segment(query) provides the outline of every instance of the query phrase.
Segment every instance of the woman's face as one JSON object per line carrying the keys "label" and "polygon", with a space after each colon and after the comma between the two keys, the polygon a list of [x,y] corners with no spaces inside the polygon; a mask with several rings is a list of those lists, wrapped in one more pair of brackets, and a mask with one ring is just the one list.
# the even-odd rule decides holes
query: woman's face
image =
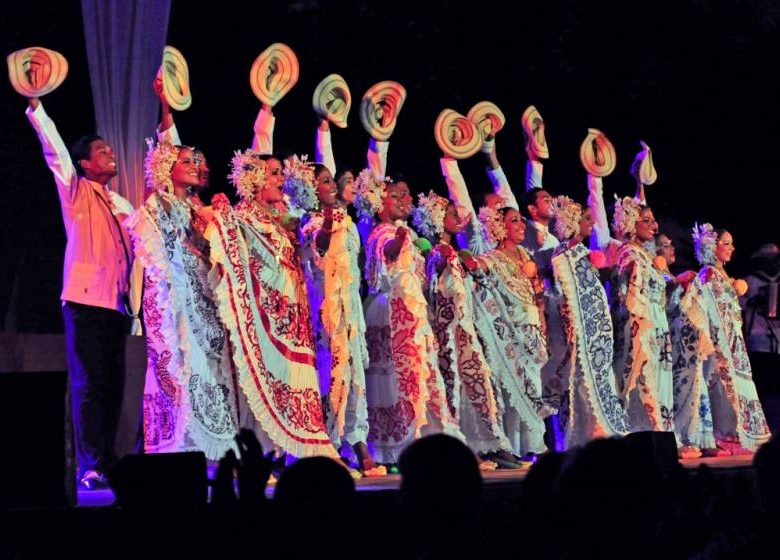
{"label": "woman's face", "polygon": [[591,213],[589,208],[586,208],[582,213],[579,223],[580,235],[584,240],[590,237],[593,229],[593,221]]}
{"label": "woman's face", "polygon": [[637,241],[644,242],[653,241],[658,230],[658,225],[654,218],[652,210],[648,208],[644,208],[641,212],[636,224],[636,231],[635,236]]}
{"label": "woman's face", "polygon": [[340,197],[342,201],[348,204],[353,203],[356,195],[355,182],[355,178],[353,172],[347,171],[342,174],[338,181],[338,186],[341,193]]}
{"label": "woman's face", "polygon": [[516,245],[521,243],[525,239],[526,224],[518,210],[510,209],[506,211],[504,218],[504,225],[507,232],[507,241],[512,244]]}
{"label": "woman's face", "polygon": [[386,188],[386,193],[383,202],[383,208],[382,212],[390,221],[403,220],[407,220],[411,212],[412,202],[412,198],[410,194],[408,184],[402,181],[401,182],[388,184]]}
{"label": "woman's face", "polygon": [[332,177],[331,173],[328,169],[323,167],[319,172],[315,178],[315,187],[317,196],[321,204],[325,207],[331,207],[336,206],[338,199],[338,189],[336,184]]}
{"label": "woman's face", "polygon": [[731,260],[735,249],[732,236],[728,231],[724,231],[718,239],[716,243],[715,254],[716,258],[720,263],[725,264]]}
{"label": "woman's face", "polygon": [[443,222],[444,230],[451,235],[456,235],[462,232],[465,225],[460,218],[457,207],[454,204],[450,203],[447,207]]}
{"label": "woman's face", "polygon": [[283,172],[281,163],[278,159],[272,158],[263,162],[260,159],[259,161],[265,164],[265,184],[257,186],[256,194],[264,203],[273,204],[283,201],[283,196],[281,188],[284,181]]}
{"label": "woman's face", "polygon": [[178,153],[177,160],[171,169],[171,180],[175,188],[182,189],[198,185],[198,169],[193,150],[189,148],[181,148]]}

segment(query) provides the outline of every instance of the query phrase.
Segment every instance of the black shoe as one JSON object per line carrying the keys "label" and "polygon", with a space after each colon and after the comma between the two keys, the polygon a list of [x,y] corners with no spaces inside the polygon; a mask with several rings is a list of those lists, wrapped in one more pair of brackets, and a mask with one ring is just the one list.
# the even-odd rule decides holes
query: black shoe
{"label": "black shoe", "polygon": [[522,466],[511,452],[505,451],[498,451],[489,453],[483,455],[483,458],[495,462],[498,466],[499,469],[520,469]]}
{"label": "black shoe", "polygon": [[80,480],[80,485],[87,490],[98,490],[105,489],[109,487],[108,481],[104,473],[93,470],[88,470]]}

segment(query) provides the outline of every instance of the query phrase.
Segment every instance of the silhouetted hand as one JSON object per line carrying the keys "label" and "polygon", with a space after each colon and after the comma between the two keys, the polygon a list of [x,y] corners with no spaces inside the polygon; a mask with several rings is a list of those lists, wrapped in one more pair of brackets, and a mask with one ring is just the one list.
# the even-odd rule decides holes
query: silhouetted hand
{"label": "silhouetted hand", "polygon": [[238,465],[238,461],[234,452],[231,448],[225,454],[222,459],[220,459],[213,484],[211,502],[216,505],[229,505],[236,502],[236,497],[233,484],[234,477],[234,473]]}
{"label": "silhouetted hand", "polygon": [[257,502],[265,500],[265,490],[274,465],[273,456],[273,450],[264,455],[262,447],[254,433],[247,429],[241,429],[239,433],[235,438],[239,449],[240,457],[237,467],[238,488],[240,500],[244,502]]}

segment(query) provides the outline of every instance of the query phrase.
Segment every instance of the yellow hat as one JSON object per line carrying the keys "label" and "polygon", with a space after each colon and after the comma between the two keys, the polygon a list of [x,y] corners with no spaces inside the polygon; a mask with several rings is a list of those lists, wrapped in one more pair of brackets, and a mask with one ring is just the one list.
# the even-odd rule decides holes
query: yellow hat
{"label": "yellow hat", "polygon": [[456,159],[465,159],[475,154],[480,148],[482,144],[482,137],[475,123],[470,119],[450,109],[444,109],[439,115],[434,126],[434,133],[437,144],[444,154]]}
{"label": "yellow hat", "polygon": [[250,84],[255,95],[262,102],[273,106],[292,89],[299,79],[299,65],[297,57],[290,47],[281,43],[274,43],[262,52],[255,60],[250,71]]}
{"label": "yellow hat", "polygon": [[181,52],[172,46],[166,45],[163,50],[162,64],[158,70],[158,74],[162,79],[163,94],[170,107],[178,111],[182,111],[190,107],[192,103],[192,98],[189,85],[189,72],[187,63]]}
{"label": "yellow hat", "polygon": [[521,119],[524,134],[526,141],[526,151],[531,159],[545,159],[549,158],[549,152],[544,132],[545,128],[544,122],[540,113],[532,104],[524,112]]}
{"label": "yellow hat", "polygon": [[581,146],[580,151],[580,158],[583,165],[588,173],[596,177],[604,177],[610,174],[614,171],[616,164],[616,155],[614,147],[604,134],[600,131],[596,129],[588,129],[588,134]]}
{"label": "yellow hat", "polygon": [[371,86],[366,92],[361,100],[360,113],[361,121],[365,129],[375,140],[386,141],[392,134],[396,125],[398,115],[406,98],[406,90],[401,84],[391,81],[384,81]]}
{"label": "yellow hat", "polygon": [[651,185],[657,181],[657,173],[653,163],[651,148],[643,141],[639,141],[643,149],[637,154],[631,167],[631,174],[640,182],[644,185]]}
{"label": "yellow hat", "polygon": [[468,112],[467,117],[475,123],[481,135],[482,141],[489,134],[494,135],[504,127],[506,120],[504,115],[500,109],[493,103],[488,101],[481,101],[473,106]]}
{"label": "yellow hat", "polygon": [[60,53],[41,47],[30,47],[10,53],[7,58],[10,82],[13,88],[21,95],[30,98],[43,96],[54,90],[62,84],[68,73],[68,62]]}
{"label": "yellow hat", "polygon": [[347,118],[351,105],[351,93],[345,80],[339,74],[331,74],[322,80],[315,89],[313,96],[313,108],[317,114],[341,128],[347,128]]}

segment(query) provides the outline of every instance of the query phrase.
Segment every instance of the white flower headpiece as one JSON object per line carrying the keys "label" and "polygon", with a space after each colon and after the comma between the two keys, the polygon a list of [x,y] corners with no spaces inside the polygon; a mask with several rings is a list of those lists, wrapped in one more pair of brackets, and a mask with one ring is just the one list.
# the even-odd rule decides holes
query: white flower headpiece
{"label": "white flower headpiece", "polygon": [[579,233],[580,229],[579,223],[582,216],[582,208],[580,204],[573,201],[570,197],[561,195],[554,198],[553,203],[552,212],[555,220],[553,226],[553,233],[559,241],[564,241],[570,239]]}
{"label": "white flower headpiece", "polygon": [[449,202],[449,200],[436,194],[432,189],[427,196],[421,193],[418,196],[418,204],[412,211],[412,223],[422,235],[430,240],[433,240],[444,232],[444,220]]}
{"label": "white flower headpiece", "polygon": [[231,174],[227,176],[231,183],[236,189],[240,197],[245,200],[250,200],[254,198],[256,186],[264,184],[266,179],[265,168],[264,162],[259,159],[259,153],[250,149],[243,151],[234,151],[234,156],[231,161]]}
{"label": "white flower headpiece", "polygon": [[716,263],[715,250],[718,236],[717,233],[711,224],[707,223],[700,226],[698,224],[694,224],[692,237],[694,242],[695,255],[698,261],[702,265],[712,265]]}
{"label": "white flower headpiece", "polygon": [[291,205],[303,211],[308,211],[315,210],[319,207],[319,203],[314,184],[314,165],[308,161],[308,155],[300,156],[294,155],[284,161],[284,177],[283,192],[288,198]]}
{"label": "white flower headpiece", "polygon": [[374,174],[368,169],[363,169],[355,182],[356,193],[354,205],[359,216],[364,217],[373,217],[382,210],[386,187],[385,183],[376,178]]}
{"label": "white flower headpiece", "polygon": [[615,195],[616,199],[613,220],[613,227],[616,233],[627,239],[631,237],[636,231],[636,224],[639,219],[641,211],[643,207],[640,202],[631,197],[625,197],[621,199]]}
{"label": "white flower headpiece", "polygon": [[144,161],[145,179],[146,191],[160,191],[169,193],[173,193],[174,188],[171,177],[171,171],[178,158],[179,148],[167,142],[161,142],[155,145],[151,138],[147,138],[146,141],[148,148]]}
{"label": "white flower headpiece", "polygon": [[487,206],[483,206],[479,211],[478,218],[482,225],[487,238],[491,245],[496,246],[506,238],[508,234],[504,223],[504,219],[499,209]]}

